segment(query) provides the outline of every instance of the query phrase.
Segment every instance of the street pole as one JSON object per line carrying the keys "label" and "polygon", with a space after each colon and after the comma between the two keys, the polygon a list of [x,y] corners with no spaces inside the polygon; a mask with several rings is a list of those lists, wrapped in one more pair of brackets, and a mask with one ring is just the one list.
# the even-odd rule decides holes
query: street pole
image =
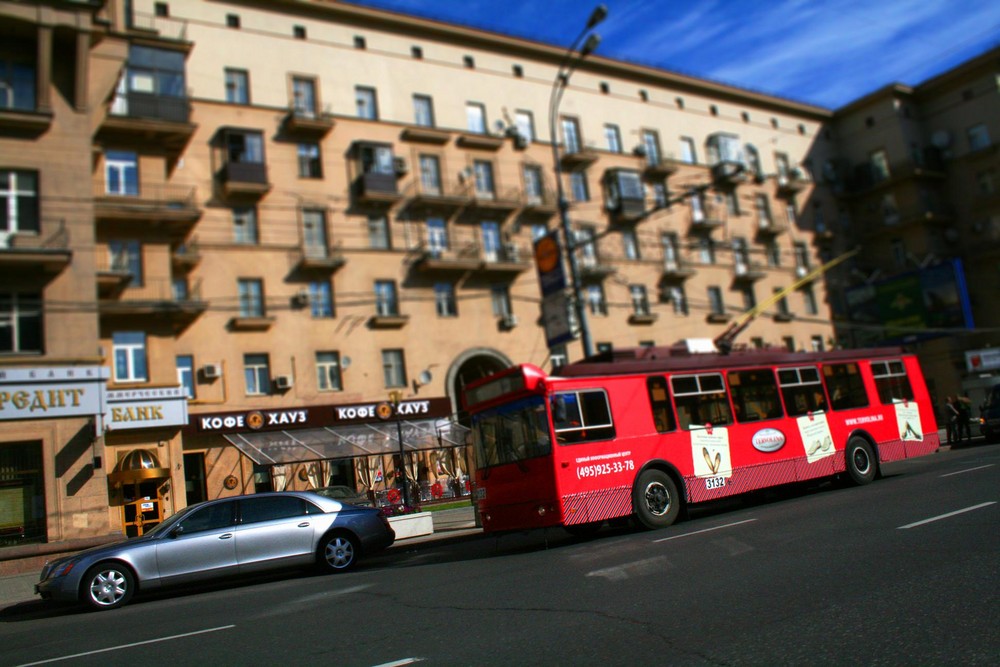
{"label": "street pole", "polygon": [[403,439],[402,426],[402,421],[399,414],[399,406],[402,396],[402,391],[395,390],[390,393],[390,401],[392,405],[397,429],[397,435],[399,446],[399,454],[400,470],[396,471],[402,475],[397,475],[397,479],[401,478],[402,484],[402,501],[404,506],[409,506],[409,485],[407,475],[406,456]]}
{"label": "street pole", "polygon": [[586,25],[567,51],[560,66],[551,91],[549,109],[549,126],[557,193],[557,203],[562,233],[569,266],[574,311],[580,330],[584,357],[590,357],[593,353],[593,345],[582,292],[578,259],[568,213],[569,203],[566,197],[562,181],[563,173],[561,166],[557,124],[560,103],[571,74],[585,57],[594,51],[600,42],[600,37],[595,33],[591,33],[581,49],[577,49],[589,31],[607,17],[607,7],[602,3],[594,9]]}

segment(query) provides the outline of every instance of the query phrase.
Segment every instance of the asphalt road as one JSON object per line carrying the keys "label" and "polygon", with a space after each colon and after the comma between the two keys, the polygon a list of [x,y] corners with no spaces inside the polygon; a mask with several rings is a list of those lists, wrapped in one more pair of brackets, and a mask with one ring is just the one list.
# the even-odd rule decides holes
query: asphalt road
{"label": "asphalt road", "polygon": [[297,665],[592,665],[657,663],[692,665],[1000,665],[1000,576],[1000,445],[980,445],[885,466],[886,477],[867,487],[847,489],[830,484],[786,488],[698,510],[687,520],[663,531],[645,532],[627,528],[605,529],[594,540],[576,541],[559,530],[419,545],[377,557],[356,572],[336,576],[291,575],[142,599],[119,611],[98,613],[39,603],[8,608],[0,616],[0,664]]}

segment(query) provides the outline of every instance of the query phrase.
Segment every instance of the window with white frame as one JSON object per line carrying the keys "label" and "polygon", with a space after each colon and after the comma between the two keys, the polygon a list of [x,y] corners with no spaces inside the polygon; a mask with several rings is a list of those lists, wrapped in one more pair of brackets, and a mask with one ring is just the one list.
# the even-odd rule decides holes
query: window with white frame
{"label": "window with white frame", "polygon": [[482,134],[486,133],[486,129],[487,125],[485,108],[482,103],[474,102],[467,102],[466,107],[467,130],[473,133]]}
{"label": "window with white frame", "polygon": [[19,353],[36,353],[43,352],[43,327],[41,294],[36,292],[21,292],[5,291],[0,293],[0,354]]}
{"label": "window with white frame", "polygon": [[633,314],[638,315],[650,315],[650,307],[646,287],[643,285],[634,284],[629,286],[629,290],[632,309]]}
{"label": "window with white frame", "polygon": [[697,238],[699,261],[703,264],[714,264],[716,260],[715,247],[715,243],[711,236],[705,235],[701,235]]}
{"label": "window with white frame", "polygon": [[474,160],[474,167],[475,190],[477,198],[486,199],[493,199],[495,196],[495,188],[493,170],[493,163],[486,160]]}
{"label": "window with white frame", "polygon": [[494,263],[500,261],[504,257],[499,223],[492,221],[485,221],[480,224],[480,237],[483,259],[487,262]]}
{"label": "window with white frame", "polygon": [[535,138],[535,132],[534,128],[533,115],[530,111],[524,110],[517,110],[515,113],[515,125],[518,135],[527,142],[532,142]]}
{"label": "window with white frame", "polygon": [[694,139],[687,137],[681,137],[680,142],[680,146],[681,162],[688,164],[697,164],[697,154]]}
{"label": "window with white frame", "polygon": [[374,88],[362,86],[357,86],[355,89],[356,114],[358,118],[370,120],[378,120],[378,114],[376,90]]}
{"label": "window with white frame", "polygon": [[444,252],[448,250],[449,244],[446,222],[444,218],[432,217],[426,220],[427,232],[426,246],[428,254],[432,257],[437,258],[441,257]]}
{"label": "window with white frame", "polygon": [[250,317],[264,317],[264,306],[262,280],[254,278],[240,278],[238,282],[239,317],[249,318]]}
{"label": "window with white frame", "polygon": [[492,312],[494,316],[501,317],[505,317],[511,315],[512,311],[509,287],[506,285],[493,285],[491,288],[491,296]]}
{"label": "window with white frame", "polygon": [[569,117],[562,117],[561,124],[563,138],[564,150],[566,154],[572,154],[580,152],[582,147],[579,129],[579,125],[577,119]]}
{"label": "window with white frame", "polygon": [[661,153],[658,133],[653,130],[642,130],[642,138],[643,146],[645,150],[647,163],[650,165],[659,165],[661,161]]}
{"label": "window with white frame", "polygon": [[454,285],[446,282],[439,282],[434,285],[435,304],[438,317],[457,317],[457,304]]}
{"label": "window with white frame", "polygon": [[38,186],[38,172],[28,171],[0,170],[0,247],[7,245],[7,237],[11,234],[28,232],[37,234],[40,230]]}
{"label": "window with white frame", "polygon": [[712,315],[725,315],[725,305],[721,288],[717,286],[710,286],[707,288],[707,292],[709,303],[709,308]]}
{"label": "window with white frame", "polygon": [[249,76],[246,70],[226,68],[224,72],[225,90],[225,94],[227,103],[244,105],[249,104]]}
{"label": "window with white frame", "polygon": [[535,205],[543,203],[543,192],[541,167],[537,165],[524,165],[523,170],[523,175],[525,196],[528,202]]}
{"label": "window with white frame", "polygon": [[333,300],[331,284],[329,281],[311,281],[308,286],[311,315],[314,318],[332,318],[334,315]]}
{"label": "window with white frame", "polygon": [[369,246],[373,249],[380,249],[387,250],[391,248],[388,219],[385,215],[372,215],[368,217],[368,224]]}
{"label": "window with white frame", "polygon": [[767,196],[762,194],[755,195],[755,209],[757,220],[757,224],[760,229],[769,229],[772,225],[770,207]]}
{"label": "window with white frame", "polygon": [[140,331],[128,331],[124,332],[113,332],[112,337],[112,345],[114,365],[114,378],[116,382],[145,382],[148,378],[146,337],[145,333]]}
{"label": "window with white frame", "polygon": [[322,163],[320,153],[320,147],[318,143],[310,142],[306,142],[297,144],[297,152],[298,174],[299,178],[322,178]]}
{"label": "window with white frame", "polygon": [[620,130],[618,125],[614,124],[604,124],[604,133],[607,150],[613,153],[619,153],[623,152]]}
{"label": "window with white frame", "polygon": [[686,298],[686,293],[683,285],[671,285],[668,289],[669,299],[671,303],[674,315],[688,315],[688,306]]}
{"label": "window with white frame", "polygon": [[440,160],[437,156],[424,154],[419,156],[420,184],[421,192],[425,194],[436,195],[440,195],[442,191],[441,184]]}
{"label": "window with white frame", "polygon": [[249,206],[242,207],[233,207],[232,212],[234,239],[234,243],[253,245],[257,244],[259,239],[258,234],[257,213],[255,207]]}
{"label": "window with white frame", "polygon": [[130,151],[110,150],[105,153],[105,173],[106,193],[110,195],[125,196],[135,196],[139,195],[138,164],[137,154]]}
{"label": "window with white frame", "polygon": [[325,211],[317,209],[302,209],[303,237],[304,253],[310,257],[322,258],[328,255],[328,244],[326,228],[326,218]]}
{"label": "window with white frame", "polygon": [[623,229],[621,235],[624,255],[627,260],[640,260],[640,250],[636,232],[632,229]]}
{"label": "window with white frame", "polygon": [[588,308],[591,314],[603,316],[607,315],[607,305],[603,288],[601,284],[592,284],[587,286],[586,297]]}
{"label": "window with white frame", "polygon": [[378,316],[394,316],[399,315],[399,306],[395,282],[390,280],[376,280],[375,284],[376,312]]}
{"label": "window with white frame", "polygon": [[318,351],[316,355],[317,385],[318,390],[322,392],[339,391],[343,389],[342,381],[340,355],[337,351]]}
{"label": "window with white frame", "polygon": [[111,240],[108,242],[109,266],[112,272],[126,274],[130,277],[128,286],[140,288],[143,284],[143,269],[141,251],[141,243],[137,240]]}
{"label": "window with white frame", "polygon": [[293,111],[296,116],[307,118],[313,118],[317,116],[316,93],[316,82],[312,79],[300,77],[293,77]]}
{"label": "window with white frame", "polygon": [[668,232],[661,235],[661,245],[665,270],[676,270],[679,266],[680,257],[679,248],[679,238],[676,232]]}
{"label": "window with white frame", "polygon": [[818,315],[818,306],[814,290],[813,285],[809,284],[802,287],[800,290],[803,296],[805,312],[810,315]]}
{"label": "window with white frame", "polygon": [[414,120],[415,125],[425,127],[434,127],[435,123],[433,109],[433,102],[431,96],[419,94],[414,94],[412,100],[413,100]]}
{"label": "window with white frame", "polygon": [[269,359],[267,354],[254,353],[244,354],[244,375],[247,395],[265,395],[270,393],[270,380]]}
{"label": "window with white frame", "polygon": [[569,174],[571,195],[574,202],[588,202],[590,198],[586,172],[582,171],[576,171]]}
{"label": "window with white frame", "polygon": [[382,351],[382,356],[384,383],[386,388],[390,388],[403,387],[407,386],[407,380],[405,366],[404,353],[402,349],[386,349]]}
{"label": "window with white frame", "polygon": [[177,378],[179,385],[183,387],[185,391],[185,396],[189,399],[195,398],[195,380],[193,356],[189,355],[179,355],[175,357],[175,363],[177,374]]}
{"label": "window with white frame", "polygon": [[34,111],[36,107],[36,71],[33,49],[24,44],[16,44],[15,48],[10,48],[6,53],[0,54],[0,109],[13,109],[25,111]]}

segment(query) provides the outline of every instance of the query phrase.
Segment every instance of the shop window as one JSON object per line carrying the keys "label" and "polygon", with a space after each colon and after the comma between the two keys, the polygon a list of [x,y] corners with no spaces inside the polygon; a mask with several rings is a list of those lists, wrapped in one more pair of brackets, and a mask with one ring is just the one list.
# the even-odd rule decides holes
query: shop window
{"label": "shop window", "polygon": [[37,442],[0,443],[0,546],[17,546],[25,543],[46,541],[46,521],[45,492],[42,461],[42,445]]}

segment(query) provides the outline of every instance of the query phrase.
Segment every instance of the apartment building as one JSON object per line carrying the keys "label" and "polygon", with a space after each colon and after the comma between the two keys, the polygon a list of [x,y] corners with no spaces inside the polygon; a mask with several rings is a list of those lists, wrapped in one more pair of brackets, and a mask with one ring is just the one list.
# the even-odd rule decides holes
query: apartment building
{"label": "apartment building", "polygon": [[[886,140],[851,130],[872,106],[892,106],[877,95],[837,112],[593,55],[572,76],[550,133],[549,98],[565,49],[468,28],[332,2],[58,1],[0,2],[0,189],[6,214],[0,233],[1,322],[9,333],[0,352],[0,493],[4,493],[0,529],[7,561],[78,547],[112,533],[138,534],[186,504],[227,494],[341,483],[383,494],[404,473],[426,498],[468,494],[469,469],[458,396],[465,383],[516,362],[550,367],[583,355],[577,340],[550,350],[542,324],[533,243],[559,227],[552,141],[556,140],[588,323],[598,350],[719,336],[741,315],[853,246],[868,231],[866,195],[842,188],[834,167],[865,161]],[[736,342],[807,350],[851,342],[849,281],[883,257],[873,243],[829,289],[823,275],[765,308]],[[963,88],[944,77],[919,98],[951,118],[951,105],[936,100]],[[969,181],[950,173],[926,178],[946,194]],[[989,147],[962,174],[995,169],[996,151]],[[986,197],[969,219],[995,219],[996,200]],[[922,148],[942,126],[932,123],[913,136]],[[974,265],[996,284],[996,258]]]}

